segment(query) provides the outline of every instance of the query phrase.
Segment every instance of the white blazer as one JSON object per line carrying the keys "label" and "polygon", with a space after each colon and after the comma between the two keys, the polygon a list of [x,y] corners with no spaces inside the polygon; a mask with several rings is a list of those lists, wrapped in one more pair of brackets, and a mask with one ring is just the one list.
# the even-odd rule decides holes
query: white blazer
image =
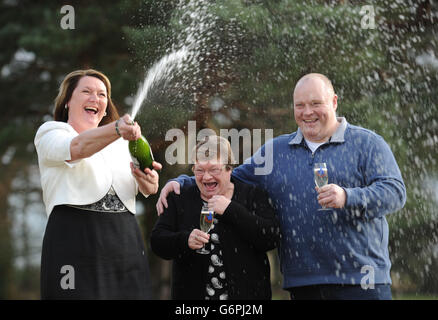
{"label": "white blazer", "polygon": [[40,126],[36,134],[34,142],[37,150],[43,197],[47,215],[49,216],[54,206],[63,204],[80,205],[91,204],[103,198],[112,186],[122,202],[131,213],[135,213],[135,198],[138,191],[138,185],[131,172],[130,165],[131,160],[128,148],[128,141],[120,138],[103,149],[90,157],[71,162],[66,161],[71,159],[70,150],[71,141],[79,134],[67,123],[56,121],[49,121]]}

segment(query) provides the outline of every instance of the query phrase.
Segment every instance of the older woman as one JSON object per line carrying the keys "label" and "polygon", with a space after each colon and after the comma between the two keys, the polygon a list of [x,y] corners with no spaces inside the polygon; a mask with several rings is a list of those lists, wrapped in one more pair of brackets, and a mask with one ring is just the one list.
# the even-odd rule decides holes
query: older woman
{"label": "older woman", "polygon": [[[128,149],[128,140],[138,139],[141,135],[140,127],[130,119],[129,115],[120,118],[111,98],[111,86],[107,76],[95,70],[78,70],[67,75],[61,84],[59,93],[55,101],[54,121],[45,122],[37,131],[35,140],[46,212],[49,217],[43,241],[41,268],[41,298],[46,299],[141,299],[149,298],[149,271],[142,238],[135,216],[135,200],[138,190],[145,196],[158,192],[158,175],[156,171],[147,169],[143,172],[132,165]],[[154,162],[154,169],[160,169],[161,165]]]}
{"label": "older woman", "polygon": [[[278,223],[266,194],[260,189],[231,179],[232,168],[230,164],[233,156],[229,142],[222,137],[211,136],[196,145],[193,170],[197,184],[181,190],[181,195],[170,194],[167,208],[159,218],[152,232],[151,243],[153,252],[165,259],[173,259],[172,299],[271,299],[270,267],[266,252],[276,246],[279,239]],[[200,215],[203,204],[207,204],[215,213],[214,226],[210,235],[200,230]],[[209,254],[199,254],[196,250],[205,246]]]}

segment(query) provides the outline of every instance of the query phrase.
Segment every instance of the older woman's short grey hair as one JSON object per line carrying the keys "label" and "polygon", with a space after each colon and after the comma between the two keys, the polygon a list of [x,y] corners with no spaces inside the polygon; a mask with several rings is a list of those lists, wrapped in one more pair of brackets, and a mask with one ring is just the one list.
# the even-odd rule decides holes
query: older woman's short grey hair
{"label": "older woman's short grey hair", "polygon": [[230,144],[228,140],[220,136],[214,135],[206,136],[203,140],[198,143],[192,151],[191,158],[194,164],[199,161],[206,162],[206,161],[219,160],[229,168],[231,169],[235,161],[234,155]]}

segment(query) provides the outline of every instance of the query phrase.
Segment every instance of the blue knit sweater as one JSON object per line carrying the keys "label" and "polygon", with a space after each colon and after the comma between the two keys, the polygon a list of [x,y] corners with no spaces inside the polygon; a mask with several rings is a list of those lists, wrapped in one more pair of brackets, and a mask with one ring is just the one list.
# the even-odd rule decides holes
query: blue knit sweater
{"label": "blue knit sweater", "polygon": [[[314,153],[308,148],[300,129],[293,133],[280,136],[269,141],[242,165],[233,170],[233,176],[245,182],[254,184],[268,191],[271,200],[279,218],[282,235],[282,240],[279,253],[285,288],[318,284],[360,284],[366,275],[368,284],[391,283],[390,272],[391,264],[388,251],[388,226],[385,216],[402,208],[406,200],[406,190],[398,165],[389,147],[382,137],[366,129],[348,124],[345,118],[338,118],[341,122],[338,129],[328,142],[319,147]],[[343,187],[346,192],[347,200],[344,208],[319,212],[312,165],[316,162],[327,162],[329,182]],[[255,174],[255,168],[272,167],[270,174]],[[177,180],[181,184],[194,182],[181,175]],[[265,156],[265,150],[273,153],[273,157]],[[273,163],[268,166],[262,160],[268,161],[272,158]]]}

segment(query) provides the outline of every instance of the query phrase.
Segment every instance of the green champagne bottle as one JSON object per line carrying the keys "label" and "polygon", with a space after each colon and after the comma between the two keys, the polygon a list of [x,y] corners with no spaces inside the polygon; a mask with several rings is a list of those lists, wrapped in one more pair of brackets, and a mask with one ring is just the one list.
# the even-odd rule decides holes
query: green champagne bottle
{"label": "green champagne bottle", "polygon": [[150,146],[148,142],[144,136],[140,136],[142,137],[133,141],[129,141],[129,149],[134,166],[138,168],[142,171],[146,168],[153,169],[152,164],[154,160],[153,154]]}

